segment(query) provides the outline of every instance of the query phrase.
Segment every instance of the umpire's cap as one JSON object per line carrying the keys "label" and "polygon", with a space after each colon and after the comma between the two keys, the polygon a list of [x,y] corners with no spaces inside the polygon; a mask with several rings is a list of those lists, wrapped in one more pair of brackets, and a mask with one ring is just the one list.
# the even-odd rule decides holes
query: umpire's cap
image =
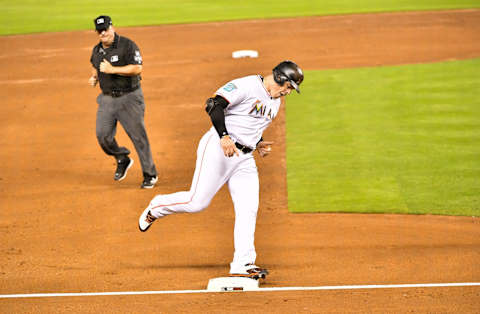
{"label": "umpire's cap", "polygon": [[110,17],[105,15],[101,15],[94,19],[95,28],[97,32],[102,32],[100,31],[106,30],[112,25],[112,21]]}
{"label": "umpire's cap", "polygon": [[275,82],[279,84],[279,85],[283,85],[287,80],[293,86],[298,93],[300,93],[299,85],[301,84],[304,78],[303,72],[299,66],[291,61],[287,60],[278,64],[273,70],[273,75]]}

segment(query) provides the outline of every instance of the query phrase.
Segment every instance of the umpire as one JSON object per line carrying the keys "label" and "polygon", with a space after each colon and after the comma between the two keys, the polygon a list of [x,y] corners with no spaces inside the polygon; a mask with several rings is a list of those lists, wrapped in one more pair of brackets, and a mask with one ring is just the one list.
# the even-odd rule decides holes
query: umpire
{"label": "umpire", "polygon": [[144,123],[144,116],[145,106],[143,93],[140,85],[142,66],[142,57],[136,44],[131,40],[115,33],[110,16],[101,15],[94,20],[95,28],[101,41],[93,48],[90,61],[93,67],[89,82],[94,88],[99,81],[102,92],[97,98],[98,108],[96,122],[96,136],[101,147],[107,155],[114,156],[117,162],[117,167],[114,179],[119,181],[125,178],[128,170],[133,165],[133,159],[129,158],[130,151],[126,148],[118,146],[115,138],[117,122],[118,120],[132,141],[139,157],[141,163],[144,179],[140,188],[153,188],[158,179]]}

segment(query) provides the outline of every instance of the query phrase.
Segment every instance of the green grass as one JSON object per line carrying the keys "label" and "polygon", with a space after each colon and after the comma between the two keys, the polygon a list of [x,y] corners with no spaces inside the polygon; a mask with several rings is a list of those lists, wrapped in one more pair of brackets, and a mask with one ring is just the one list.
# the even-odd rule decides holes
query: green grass
{"label": "green grass", "polygon": [[368,212],[423,213],[480,216],[480,75],[480,59],[419,65],[320,71],[306,71],[302,94],[289,96],[287,108],[287,172],[289,209],[296,212]]}
{"label": "green grass", "polygon": [[456,8],[479,8],[480,4],[479,0],[304,0],[290,1],[268,0],[247,0],[241,1],[219,0],[178,0],[174,1],[158,0],[139,0],[131,1],[119,0],[115,1],[111,0],[98,1],[88,0],[79,1],[69,0],[0,0],[0,35],[73,30],[85,30],[92,29],[94,18],[101,14],[110,14],[116,26],[129,26],[216,21],[242,19],[269,18],[356,13],[393,11],[451,9]]}

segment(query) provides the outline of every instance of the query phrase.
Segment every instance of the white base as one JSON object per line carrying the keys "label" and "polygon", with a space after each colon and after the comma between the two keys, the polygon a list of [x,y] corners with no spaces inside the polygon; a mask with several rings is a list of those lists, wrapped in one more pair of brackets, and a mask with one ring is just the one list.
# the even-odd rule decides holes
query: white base
{"label": "white base", "polygon": [[240,291],[251,291],[259,289],[259,282],[258,280],[242,277],[220,277],[211,279],[210,278],[207,289],[209,291],[219,292]]}
{"label": "white base", "polygon": [[232,52],[232,58],[243,58],[247,57],[254,58],[258,58],[258,51],[254,50],[240,50]]}

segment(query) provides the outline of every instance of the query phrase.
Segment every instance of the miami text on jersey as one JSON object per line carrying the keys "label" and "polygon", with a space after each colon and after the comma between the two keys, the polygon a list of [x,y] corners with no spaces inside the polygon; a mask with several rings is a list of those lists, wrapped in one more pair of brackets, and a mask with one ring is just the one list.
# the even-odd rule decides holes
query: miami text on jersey
{"label": "miami text on jersey", "polygon": [[265,116],[265,114],[267,111],[268,109],[268,112],[266,116],[271,120],[275,118],[275,114],[273,113],[271,108],[267,108],[260,100],[256,100],[253,105],[252,108],[249,113],[250,114]]}

